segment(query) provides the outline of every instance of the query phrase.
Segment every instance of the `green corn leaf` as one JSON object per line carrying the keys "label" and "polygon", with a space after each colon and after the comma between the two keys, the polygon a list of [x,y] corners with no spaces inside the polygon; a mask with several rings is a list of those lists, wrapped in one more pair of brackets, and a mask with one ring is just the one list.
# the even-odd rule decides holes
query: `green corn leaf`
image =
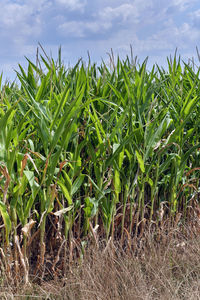
{"label": "green corn leaf", "polygon": [[67,173],[63,170],[62,169],[63,176],[64,174],[65,183],[70,194],[71,194],[72,184],[72,182],[70,178]]}
{"label": "green corn leaf", "polygon": [[24,170],[24,172],[23,172],[28,180],[29,184],[31,188],[32,193],[32,197],[35,198],[35,197],[38,192],[38,188],[40,187],[38,183],[35,180],[34,172],[32,171],[28,171]]}
{"label": "green corn leaf", "polygon": [[24,170],[23,174],[24,173],[28,181],[31,188],[31,192],[32,194],[29,198],[26,205],[24,212],[24,218],[26,219],[29,215],[31,209],[33,205],[35,199],[40,189],[40,185],[35,181],[34,172],[32,171],[28,171]]}
{"label": "green corn leaf", "polygon": [[35,100],[38,102],[42,100],[42,97],[45,92],[45,90],[47,86],[48,82],[50,78],[51,73],[49,71],[48,74],[44,77],[42,78],[40,86],[35,97]]}
{"label": "green corn leaf", "polygon": [[9,234],[11,230],[11,221],[9,215],[7,211],[7,208],[5,204],[1,201],[0,202],[0,212],[2,216],[4,222],[6,235],[6,243],[8,246],[9,242]]}
{"label": "green corn leaf", "polygon": [[139,163],[140,168],[143,173],[145,172],[144,160],[143,159],[140,153],[136,150],[135,151],[136,155],[138,163]]}
{"label": "green corn leaf", "polygon": [[66,131],[66,126],[70,121],[71,118],[75,118],[74,117],[80,109],[80,107],[82,99],[84,92],[84,87],[83,87],[80,93],[79,98],[78,96],[75,100],[71,101],[71,103],[67,109],[66,109],[65,113],[62,118],[58,127],[54,134],[54,136],[52,142],[50,146],[50,152],[53,152],[54,149],[57,144],[59,139],[62,135],[64,131],[65,129]]}
{"label": "green corn leaf", "polygon": [[69,98],[70,91],[69,86],[68,84],[65,88],[65,89],[63,93],[60,102],[59,100],[59,104],[56,110],[55,115],[53,121],[50,126],[50,131],[53,127],[54,129],[54,126],[59,119],[58,118],[62,108],[65,104]]}
{"label": "green corn leaf", "polygon": [[84,174],[80,174],[73,183],[72,188],[72,195],[73,195],[78,191],[82,184],[84,180],[85,176]]}
{"label": "green corn leaf", "polygon": [[121,191],[121,186],[120,175],[119,171],[115,169],[114,174],[114,186],[116,194],[119,194]]}
{"label": "green corn leaf", "polygon": [[193,99],[189,99],[187,100],[186,98],[187,103],[185,104],[181,112],[181,114],[184,114],[182,115],[187,116],[190,112],[195,105],[196,107],[197,102],[199,101],[199,97],[195,96],[197,97],[191,98]]}
{"label": "green corn leaf", "polygon": [[57,182],[59,186],[60,186],[63,193],[68,202],[68,204],[70,207],[73,203],[72,199],[67,188],[63,182],[59,180]]}

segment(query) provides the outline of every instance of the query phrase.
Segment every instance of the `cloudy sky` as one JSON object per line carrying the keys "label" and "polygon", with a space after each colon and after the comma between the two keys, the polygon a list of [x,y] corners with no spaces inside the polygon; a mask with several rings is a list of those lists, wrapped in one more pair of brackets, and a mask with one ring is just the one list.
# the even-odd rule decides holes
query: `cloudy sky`
{"label": "cloudy sky", "polygon": [[92,61],[96,62],[100,62],[102,58],[107,60],[111,47],[115,54],[123,58],[125,55],[130,54],[130,44],[132,45],[134,54],[138,56],[140,61],[149,55],[149,64],[156,62],[162,65],[166,63],[166,56],[173,54],[176,48],[183,59],[191,58],[196,56],[196,46],[200,48],[200,4],[199,0],[122,0],[4,0],[0,0],[0,71],[3,71],[4,76],[13,79],[15,76],[14,69],[18,69],[18,63],[22,64],[25,68],[26,64],[24,56],[26,56],[35,62],[36,52],[39,41],[49,55],[51,53],[56,60],[58,47],[62,45],[62,56],[66,65],[73,65],[81,57],[87,61],[87,51],[89,51]]}

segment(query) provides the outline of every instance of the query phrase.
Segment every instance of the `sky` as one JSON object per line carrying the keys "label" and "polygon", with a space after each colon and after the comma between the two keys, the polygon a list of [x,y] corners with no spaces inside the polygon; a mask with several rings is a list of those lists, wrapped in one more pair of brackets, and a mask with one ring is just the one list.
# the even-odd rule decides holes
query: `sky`
{"label": "sky", "polygon": [[62,49],[62,58],[66,66],[73,66],[81,58],[87,62],[87,54],[89,50],[91,61],[99,63],[108,60],[111,47],[116,57],[118,55],[123,59],[126,55],[130,55],[130,45],[132,45],[133,53],[142,62],[148,55],[150,67],[154,62],[165,67],[167,56],[174,55],[176,47],[178,52],[185,61],[194,58],[198,66],[199,62],[196,56],[196,47],[200,48],[200,0],[194,0],[109,0],[5,0],[0,0],[0,72],[3,71],[3,79],[12,80],[16,77],[14,70],[19,70],[19,62],[24,68],[28,67],[25,56],[35,62],[38,43],[42,45],[48,55],[52,56],[56,61],[59,45]]}

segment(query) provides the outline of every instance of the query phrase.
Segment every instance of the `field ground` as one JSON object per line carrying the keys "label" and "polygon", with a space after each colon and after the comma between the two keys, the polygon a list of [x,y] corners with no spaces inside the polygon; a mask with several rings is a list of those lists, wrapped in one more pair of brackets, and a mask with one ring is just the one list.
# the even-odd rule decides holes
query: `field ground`
{"label": "field ground", "polygon": [[64,277],[46,281],[42,280],[39,284],[32,282],[28,286],[18,283],[18,287],[7,284],[4,280],[5,286],[1,287],[0,298],[7,300],[14,299],[18,300],[31,299],[43,299],[54,300],[52,299],[85,300],[146,300],[154,299],[169,300],[177,300],[182,299],[195,300],[200,299],[200,236],[198,231],[194,232],[194,228],[188,228],[183,231],[178,229],[172,230],[166,234],[166,231],[160,232],[160,240],[155,243],[155,237],[151,234],[146,235],[132,250],[122,250],[120,246],[111,242],[105,247],[100,245],[98,250],[95,246],[85,251],[84,258],[69,266],[65,276]]}

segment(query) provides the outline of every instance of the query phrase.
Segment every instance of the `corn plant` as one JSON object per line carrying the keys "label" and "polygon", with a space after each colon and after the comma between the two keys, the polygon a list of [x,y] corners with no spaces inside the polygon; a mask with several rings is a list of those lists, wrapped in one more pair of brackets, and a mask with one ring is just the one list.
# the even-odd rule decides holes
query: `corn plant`
{"label": "corn plant", "polygon": [[[87,66],[80,59],[73,68],[66,69],[62,61],[60,48],[57,61],[47,55],[42,47],[42,54],[35,64],[27,58],[28,66],[27,71],[20,66],[17,72],[19,84],[2,83],[2,75],[0,79],[0,196],[0,200],[2,253],[10,253],[10,262],[14,261],[15,274],[23,273],[27,282],[29,272],[43,274],[46,257],[51,254],[52,272],[62,272],[66,267],[67,258],[71,260],[87,241],[94,241],[97,245],[99,239],[120,239],[123,246],[127,236],[129,240],[142,236],[143,232],[153,224],[160,227],[166,218],[172,224],[176,224],[177,216],[182,215],[180,222],[190,221],[191,206],[197,207],[199,196],[199,157],[200,153],[199,132],[199,93],[200,89],[199,70],[195,71],[190,65],[180,61],[180,57],[168,58],[168,69],[155,65],[148,71],[147,58],[141,65],[128,57],[124,60],[117,59],[116,64],[111,54],[111,67],[107,66],[104,61],[100,66],[92,64],[90,58]],[[7,265],[7,273],[13,272]],[[33,247],[34,242],[38,247]]]}

